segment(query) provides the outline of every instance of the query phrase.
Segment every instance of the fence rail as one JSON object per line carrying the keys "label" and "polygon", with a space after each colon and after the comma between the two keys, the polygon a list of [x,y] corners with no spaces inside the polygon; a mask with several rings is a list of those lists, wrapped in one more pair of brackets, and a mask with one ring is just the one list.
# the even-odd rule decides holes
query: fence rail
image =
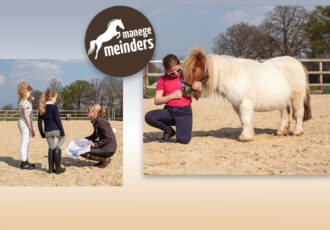
{"label": "fence rail", "polygon": [[[319,87],[319,90],[312,89],[312,92],[322,92],[325,86],[330,86],[330,81],[329,83],[325,83],[324,79],[324,75],[330,75],[330,71],[326,70],[324,70],[324,64],[330,62],[330,59],[322,59],[316,58],[314,59],[297,59],[304,64],[307,63],[318,63],[318,71],[313,70],[309,70],[307,66],[307,68],[309,73],[309,80],[310,82],[311,75],[318,75],[318,83],[310,83],[310,87],[311,86]],[[158,78],[164,74],[163,72],[159,73],[153,72],[149,72],[150,66],[150,64],[160,64],[163,62],[160,60],[151,60],[147,65],[144,70],[143,86],[144,94],[146,89],[155,89],[156,87],[157,80],[155,81],[150,81]]]}
{"label": "fence rail", "polygon": [[[87,119],[87,110],[59,110],[60,115],[61,119],[70,120],[80,120]],[[4,121],[17,120],[19,119],[20,114],[19,110],[0,110],[0,121]],[[106,110],[107,114],[106,118],[109,120],[115,120],[119,118],[119,111],[115,109],[110,109],[112,110]],[[36,120],[39,112],[38,110],[33,110],[33,119]]]}

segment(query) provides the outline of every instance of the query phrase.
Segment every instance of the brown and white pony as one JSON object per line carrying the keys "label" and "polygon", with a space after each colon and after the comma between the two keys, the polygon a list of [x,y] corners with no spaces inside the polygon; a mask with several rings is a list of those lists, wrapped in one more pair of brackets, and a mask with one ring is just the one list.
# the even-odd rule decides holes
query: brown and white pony
{"label": "brown and white pony", "polygon": [[298,135],[303,134],[302,122],[312,118],[311,114],[310,95],[307,69],[298,61],[294,58],[287,56],[273,58],[261,63],[255,60],[238,58],[224,55],[217,55],[211,54],[206,56],[202,49],[192,49],[190,53],[185,59],[183,63],[184,82],[182,87],[184,95],[192,95],[193,93],[191,86],[195,81],[201,81],[203,85],[202,97],[217,99],[226,99],[231,103],[233,108],[239,117],[243,128],[238,140],[245,141],[253,140],[254,135],[253,116],[254,111],[267,111],[280,110],[281,122],[277,135],[288,135],[289,130],[290,112],[291,107],[296,124],[293,134]]}

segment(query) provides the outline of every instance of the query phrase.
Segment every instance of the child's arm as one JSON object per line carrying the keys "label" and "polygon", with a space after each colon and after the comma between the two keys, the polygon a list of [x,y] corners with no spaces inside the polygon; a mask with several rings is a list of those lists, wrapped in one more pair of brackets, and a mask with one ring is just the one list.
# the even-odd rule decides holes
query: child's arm
{"label": "child's arm", "polygon": [[54,115],[55,121],[60,129],[60,134],[62,137],[65,136],[65,135],[62,123],[60,117],[59,113],[58,108],[56,105],[55,108]]}
{"label": "child's arm", "polygon": [[45,138],[45,133],[43,132],[42,117],[41,118],[40,114],[38,114],[38,126],[39,132],[42,138]]}
{"label": "child's arm", "polygon": [[31,124],[31,122],[29,116],[29,108],[24,108],[24,117],[25,119],[30,132],[30,134],[33,138],[35,135],[32,125]]}

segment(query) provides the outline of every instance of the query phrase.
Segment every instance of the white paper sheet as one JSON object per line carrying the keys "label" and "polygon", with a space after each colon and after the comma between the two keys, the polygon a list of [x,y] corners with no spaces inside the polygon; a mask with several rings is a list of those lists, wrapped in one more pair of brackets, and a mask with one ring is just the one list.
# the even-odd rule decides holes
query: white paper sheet
{"label": "white paper sheet", "polygon": [[77,138],[73,140],[72,140],[69,145],[66,151],[69,155],[73,157],[77,157],[82,154],[85,153],[89,152],[91,150],[91,146],[89,145],[91,142],[91,141],[85,138]]}

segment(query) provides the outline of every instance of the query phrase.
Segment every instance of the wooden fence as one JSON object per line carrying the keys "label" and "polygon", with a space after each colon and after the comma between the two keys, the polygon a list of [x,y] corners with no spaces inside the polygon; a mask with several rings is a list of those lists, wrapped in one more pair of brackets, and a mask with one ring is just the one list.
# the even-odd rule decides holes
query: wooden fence
{"label": "wooden fence", "polygon": [[[66,120],[82,120],[87,119],[87,110],[59,110],[61,119]],[[18,120],[20,115],[18,110],[0,110],[0,121],[5,121]],[[121,119],[121,117],[119,117],[119,111],[114,109],[110,110],[106,110],[107,112],[107,116],[105,117],[109,120],[112,120]],[[39,110],[33,110],[33,119],[36,120],[38,115]]]}
{"label": "wooden fence", "polygon": [[[330,71],[329,70],[325,70],[325,65],[329,68],[330,64],[330,59],[297,59],[301,62],[306,66],[309,72],[310,87],[311,86],[316,86],[312,87],[312,88],[312,92],[317,93],[323,92],[324,87],[326,86],[330,86],[330,81],[329,79],[327,83],[324,79],[325,75],[330,75]],[[150,64],[157,65],[163,64],[161,60],[151,60],[147,65],[144,71],[143,86],[144,94],[145,96],[145,90],[148,89],[155,89],[158,78],[164,74],[163,72],[151,72],[149,71],[150,67]],[[318,77],[318,82],[311,82],[311,76],[313,75],[317,75]],[[317,64],[318,68],[318,70],[313,70],[310,65],[312,63]],[[318,88],[317,90],[313,89],[313,88]]]}

